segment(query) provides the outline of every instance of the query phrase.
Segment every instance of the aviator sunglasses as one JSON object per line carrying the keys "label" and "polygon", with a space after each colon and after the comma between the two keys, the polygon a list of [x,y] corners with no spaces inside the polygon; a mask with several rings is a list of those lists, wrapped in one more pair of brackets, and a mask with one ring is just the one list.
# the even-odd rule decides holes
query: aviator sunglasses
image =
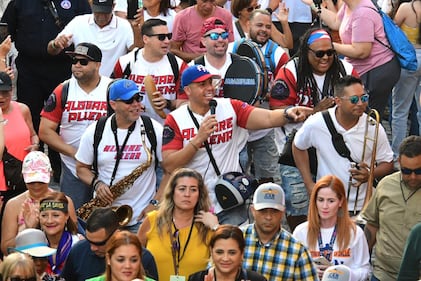
{"label": "aviator sunglasses", "polygon": [[413,169],[405,168],[401,168],[401,173],[405,175],[412,175],[410,174],[415,173],[417,175],[421,175],[421,168]]}
{"label": "aviator sunglasses", "polygon": [[88,64],[90,60],[85,58],[80,58],[72,57],[71,61],[73,65],[76,65],[78,62],[83,66],[89,65]]}
{"label": "aviator sunglasses", "polygon": [[126,100],[118,99],[115,101],[120,101],[126,104],[131,104],[135,101],[138,102],[142,102],[143,100],[143,96],[139,95],[140,94],[135,94],[134,96],[129,99]]}
{"label": "aviator sunglasses", "polygon": [[320,50],[316,51],[310,48],[308,49],[318,58],[323,58],[326,54],[329,57],[335,54],[337,52],[333,49],[324,50]]}
{"label": "aviator sunglasses", "polygon": [[360,99],[362,103],[367,103],[369,100],[369,94],[365,93],[367,94],[364,94],[360,97],[356,95],[351,96],[347,97],[341,97],[341,99],[345,99],[350,101],[351,104],[357,104]]}
{"label": "aviator sunglasses", "polygon": [[164,41],[167,37],[170,41],[172,37],[172,33],[161,33],[159,34],[145,34],[145,35],[150,37],[154,36],[158,37],[159,42],[160,41]]}
{"label": "aviator sunglasses", "polygon": [[213,32],[211,33],[206,35],[206,37],[210,37],[211,40],[218,40],[219,36],[220,37],[223,39],[227,39],[229,35],[229,33],[228,32],[216,33],[218,32]]}
{"label": "aviator sunglasses", "polygon": [[10,277],[10,280],[13,281],[35,281],[38,279],[35,277],[23,278],[16,276],[18,277]]}

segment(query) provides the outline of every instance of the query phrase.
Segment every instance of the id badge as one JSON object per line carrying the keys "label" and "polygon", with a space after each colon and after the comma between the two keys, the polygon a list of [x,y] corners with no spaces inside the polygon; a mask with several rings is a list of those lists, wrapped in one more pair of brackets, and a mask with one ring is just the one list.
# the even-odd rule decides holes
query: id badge
{"label": "id badge", "polygon": [[186,281],[186,277],[185,276],[175,275],[171,275],[170,277],[170,281]]}

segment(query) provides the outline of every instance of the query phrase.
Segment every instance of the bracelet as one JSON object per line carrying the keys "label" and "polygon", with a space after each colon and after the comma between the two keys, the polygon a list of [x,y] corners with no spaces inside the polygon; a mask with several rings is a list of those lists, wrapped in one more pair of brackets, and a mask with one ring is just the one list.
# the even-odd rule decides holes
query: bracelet
{"label": "bracelet", "polygon": [[91,181],[90,186],[92,188],[94,188],[94,185],[97,178],[98,177],[94,176]]}
{"label": "bracelet", "polygon": [[95,192],[97,191],[97,189],[101,183],[104,183],[100,180],[99,180],[95,182],[93,187]]}
{"label": "bracelet", "polygon": [[200,149],[190,140],[189,139],[189,144],[191,144],[193,148],[197,151]]}
{"label": "bracelet", "polygon": [[52,40],[52,44],[51,45],[54,50],[58,49],[57,48],[55,44],[55,40]]}
{"label": "bracelet", "polygon": [[288,115],[288,109],[292,108],[293,107],[295,106],[289,106],[285,108],[284,111],[284,115],[283,113],[284,118],[288,121],[294,121],[294,119]]}

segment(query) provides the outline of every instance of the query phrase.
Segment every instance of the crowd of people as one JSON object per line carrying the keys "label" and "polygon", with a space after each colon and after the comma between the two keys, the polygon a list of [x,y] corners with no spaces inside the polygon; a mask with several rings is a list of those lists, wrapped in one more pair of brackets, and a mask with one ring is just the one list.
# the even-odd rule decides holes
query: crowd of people
{"label": "crowd of people", "polygon": [[[0,273],[4,280],[15,281],[59,280],[76,281],[153,281],[330,280],[334,274],[347,276],[346,281],[420,280],[421,212],[417,191],[421,188],[420,67],[414,72],[401,68],[394,52],[380,42],[388,41],[376,5],[370,0],[145,0],[141,1],[109,0],[11,0],[1,4],[1,27],[7,27],[7,34],[0,34],[0,133],[1,256]],[[390,14],[405,33],[421,59],[421,0],[394,2]],[[241,91],[256,85],[254,97],[242,100]],[[392,133],[391,139],[381,123],[388,113]],[[291,154],[288,163],[278,160],[286,151]],[[242,77],[246,65],[257,70]],[[409,114],[413,130],[407,136]]]}

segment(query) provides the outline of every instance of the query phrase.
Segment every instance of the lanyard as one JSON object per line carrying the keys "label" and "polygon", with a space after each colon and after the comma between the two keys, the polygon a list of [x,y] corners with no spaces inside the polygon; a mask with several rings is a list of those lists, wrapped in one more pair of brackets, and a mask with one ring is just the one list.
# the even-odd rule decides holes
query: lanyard
{"label": "lanyard", "polygon": [[336,225],[335,225],[331,238],[329,244],[326,244],[323,248],[323,243],[321,235],[321,232],[319,232],[318,239],[319,246],[320,256],[324,256],[327,260],[331,261],[332,260],[333,246],[336,239],[337,234],[336,229]]}
{"label": "lanyard", "polygon": [[175,272],[175,275],[178,275],[179,271],[179,266],[180,262],[184,256],[191,237],[192,232],[194,225],[194,220],[193,220],[191,225],[187,239],[182,252],[181,257],[180,255],[181,245],[179,235],[179,229],[177,229],[173,221],[174,231],[171,238],[172,238],[171,248],[172,250],[173,263]]}
{"label": "lanyard", "polygon": [[115,139],[116,149],[117,153],[116,154],[116,160],[113,172],[111,178],[109,186],[111,186],[115,178],[115,177],[120,160],[122,158],[123,152],[129,137],[134,130],[135,129],[136,121],[132,123],[128,129],[127,134],[125,138],[121,147],[119,146],[117,134],[117,127],[115,114],[111,119],[111,126],[113,134]]}

